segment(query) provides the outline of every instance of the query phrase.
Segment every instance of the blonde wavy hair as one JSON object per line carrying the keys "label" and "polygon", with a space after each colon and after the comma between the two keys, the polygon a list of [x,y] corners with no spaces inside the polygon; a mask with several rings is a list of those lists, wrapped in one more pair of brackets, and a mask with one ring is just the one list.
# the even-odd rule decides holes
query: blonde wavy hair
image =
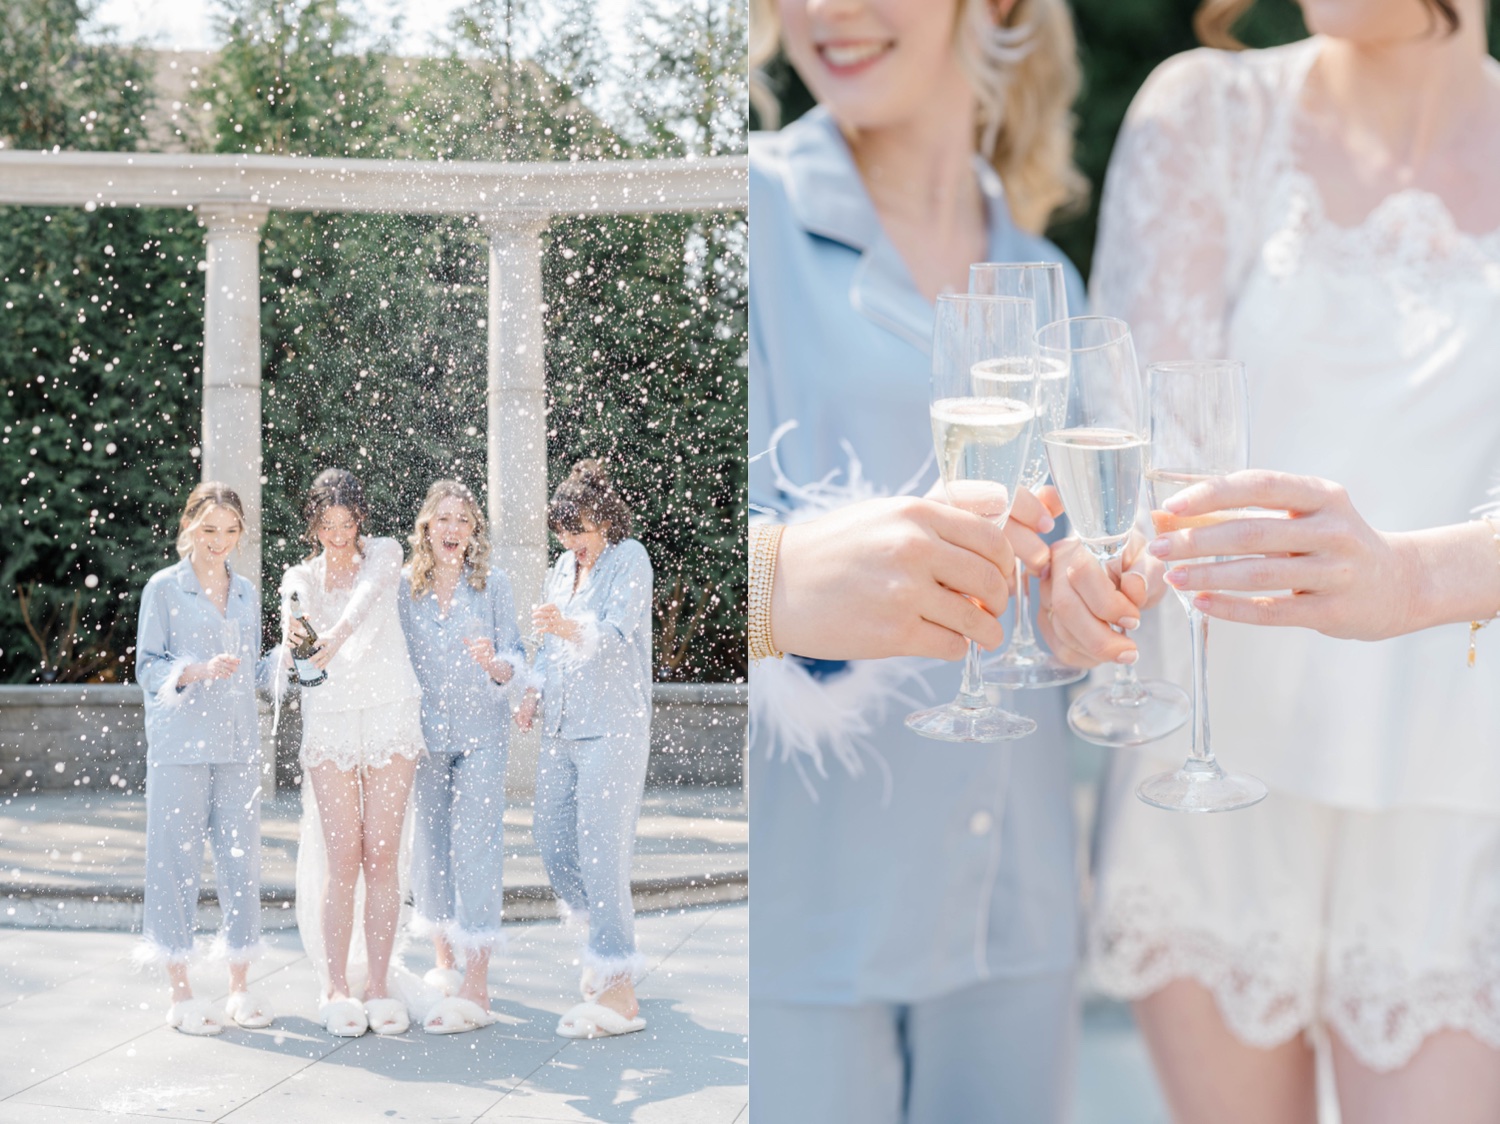
{"label": "blonde wavy hair", "polygon": [[[1233,34],[1233,26],[1254,6],[1255,0],[1201,0],[1193,19],[1194,30],[1200,42],[1205,46],[1228,50],[1242,50],[1247,46]],[[1428,10],[1432,31],[1438,31],[1441,24],[1446,29],[1445,33],[1451,35],[1459,29],[1459,15],[1451,0],[1420,0]]]}
{"label": "blonde wavy hair", "polygon": [[[1074,126],[1072,108],[1081,84],[1072,19],[1065,0],[1017,0],[1002,26],[995,25],[989,0],[958,0],[961,15],[956,24],[957,55],[979,103],[976,148],[990,160],[1005,187],[1013,219],[1022,229],[1039,234],[1054,214],[1078,209],[1088,197],[1088,182],[1073,164]],[[779,122],[778,107],[761,70],[780,47],[780,26],[774,0],[751,0],[749,52],[752,77],[751,96],[762,121],[775,128]]]}
{"label": "blonde wavy hair", "polygon": [[436,564],[429,536],[429,528],[439,505],[444,499],[455,498],[462,502],[473,526],[473,533],[465,552],[464,561],[469,569],[468,582],[475,591],[484,591],[487,583],[491,550],[484,513],[472,491],[460,481],[444,479],[431,485],[415,521],[415,528],[408,540],[412,548],[410,588],[413,599],[418,599],[433,587]]}
{"label": "blonde wavy hair", "polygon": [[242,535],[245,530],[245,519],[242,503],[237,493],[227,485],[219,482],[207,481],[196,485],[190,493],[179,521],[179,529],[175,545],[179,557],[187,558],[192,552],[192,531],[205,520],[214,508],[223,508],[237,519]]}

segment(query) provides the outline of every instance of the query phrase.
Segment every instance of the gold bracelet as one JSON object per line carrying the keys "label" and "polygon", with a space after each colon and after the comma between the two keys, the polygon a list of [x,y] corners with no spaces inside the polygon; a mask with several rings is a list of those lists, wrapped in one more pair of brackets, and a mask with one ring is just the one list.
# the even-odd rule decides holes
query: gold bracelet
{"label": "gold bracelet", "polygon": [[772,642],[771,619],[771,605],[780,540],[785,528],[782,524],[758,524],[750,528],[749,553],[749,656],[753,663],[769,657],[782,658],[783,653],[777,650]]}
{"label": "gold bracelet", "polygon": [[[1467,663],[1470,668],[1475,667],[1477,652],[1477,634],[1494,619],[1500,618],[1500,608],[1491,618],[1480,621],[1470,621],[1470,627]],[[1487,524],[1493,533],[1493,538],[1497,548],[1497,552],[1500,552],[1500,518],[1492,517],[1485,517],[1483,521]],[[1500,560],[1500,553],[1497,554],[1497,560]]]}

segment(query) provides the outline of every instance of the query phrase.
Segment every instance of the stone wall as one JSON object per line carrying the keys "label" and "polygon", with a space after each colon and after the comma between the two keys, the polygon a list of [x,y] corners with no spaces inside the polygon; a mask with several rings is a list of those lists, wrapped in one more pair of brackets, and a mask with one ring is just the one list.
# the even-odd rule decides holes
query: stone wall
{"label": "stone wall", "polygon": [[[86,786],[138,791],[145,778],[145,747],[142,693],[138,685],[0,686],[0,795]],[[742,784],[748,687],[734,684],[656,684],[649,784]],[[285,714],[278,778],[284,786],[295,773],[296,719]],[[517,775],[506,787],[519,795],[530,791],[530,777]],[[269,722],[262,725],[269,737]]]}

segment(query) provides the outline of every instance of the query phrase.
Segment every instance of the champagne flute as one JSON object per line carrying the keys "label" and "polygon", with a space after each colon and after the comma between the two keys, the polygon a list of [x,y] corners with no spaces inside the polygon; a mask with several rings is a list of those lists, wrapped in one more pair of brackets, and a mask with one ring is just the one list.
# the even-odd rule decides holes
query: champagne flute
{"label": "champagne flute", "polygon": [[[949,503],[987,518],[1003,528],[1035,437],[1037,385],[1033,302],[1009,297],[962,294],[937,298],[932,361],[930,417],[938,462]],[[959,695],[952,702],[909,714],[905,724],[922,736],[954,742],[992,742],[1022,737],[1034,731],[1037,723],[992,704],[985,693],[977,643],[968,642]]]}
{"label": "champagne flute", "polygon": [[[1245,514],[1225,511],[1188,519],[1171,516],[1162,509],[1169,497],[1201,480],[1248,468],[1248,401],[1244,365],[1236,361],[1218,360],[1152,364],[1147,371],[1150,414],[1150,466],[1146,472],[1154,525],[1158,534],[1188,526],[1208,525]],[[1193,593],[1175,591],[1188,614],[1192,640],[1193,678],[1192,738],[1189,758],[1179,770],[1150,776],[1136,789],[1142,801],[1164,809],[1194,812],[1232,811],[1254,805],[1267,796],[1267,786],[1252,776],[1227,773],[1216,760],[1210,745],[1206,670],[1207,616],[1193,606]]]}
{"label": "champagne flute", "polygon": [[[1052,474],[1075,532],[1095,559],[1107,568],[1120,561],[1137,516],[1146,455],[1146,423],[1139,372],[1128,325],[1115,318],[1091,316],[1059,321],[1037,332],[1040,360],[1064,362],[1070,371],[1069,427],[1046,432],[1044,439]],[[1084,740],[1111,747],[1137,746],[1164,736],[1185,723],[1190,707],[1186,694],[1172,683],[1138,679],[1131,665],[1117,665],[1114,683],[1082,694],[1068,710],[1069,726]]]}
{"label": "champagne flute", "polygon": [[240,622],[231,616],[226,614],[220,625],[221,637],[225,653],[237,659],[241,658],[241,629]]}
{"label": "champagne flute", "polygon": [[[1017,556],[1015,564],[1016,611],[1014,627],[1005,647],[983,667],[986,681],[1007,688],[1041,688],[1071,684],[1087,676],[1087,670],[1062,663],[1037,641],[1032,623],[1029,579],[1024,562]],[[980,263],[970,265],[969,288],[970,293],[1016,297],[1033,300],[1037,328],[1068,317],[1066,281],[1062,265],[1054,262]],[[1067,366],[1054,362],[1042,365],[1038,390],[1038,433],[1065,427],[1068,398]],[[1035,437],[1020,485],[1035,495],[1048,478],[1047,453],[1040,439]]]}

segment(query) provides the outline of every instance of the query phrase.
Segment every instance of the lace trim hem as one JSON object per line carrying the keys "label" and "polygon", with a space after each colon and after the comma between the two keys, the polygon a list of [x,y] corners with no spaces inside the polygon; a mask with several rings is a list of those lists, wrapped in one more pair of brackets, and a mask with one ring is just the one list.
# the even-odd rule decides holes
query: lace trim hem
{"label": "lace trim hem", "polygon": [[380,745],[304,745],[298,758],[304,769],[331,762],[340,772],[349,772],[358,769],[377,769],[388,766],[397,755],[411,761],[419,759],[427,752],[423,742],[391,741]]}

